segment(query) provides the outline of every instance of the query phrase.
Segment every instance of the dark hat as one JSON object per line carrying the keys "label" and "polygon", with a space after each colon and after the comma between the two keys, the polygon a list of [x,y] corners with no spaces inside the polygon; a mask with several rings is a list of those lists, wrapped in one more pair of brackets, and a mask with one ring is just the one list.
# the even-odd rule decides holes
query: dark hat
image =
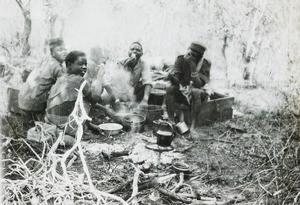
{"label": "dark hat", "polygon": [[53,38],[49,40],[49,45],[50,49],[51,49],[55,47],[64,45],[64,42],[62,38]]}
{"label": "dark hat", "polygon": [[206,50],[206,47],[200,43],[198,42],[192,42],[189,48],[193,49],[198,52],[203,54]]}

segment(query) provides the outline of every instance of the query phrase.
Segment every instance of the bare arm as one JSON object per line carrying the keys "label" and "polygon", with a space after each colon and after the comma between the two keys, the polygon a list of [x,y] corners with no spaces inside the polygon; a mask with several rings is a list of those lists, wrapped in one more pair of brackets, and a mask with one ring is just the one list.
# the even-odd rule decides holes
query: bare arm
{"label": "bare arm", "polygon": [[105,85],[104,87],[110,97],[111,97],[112,101],[115,101],[117,99],[113,91],[111,86],[109,85]]}
{"label": "bare arm", "polygon": [[143,101],[148,103],[148,101],[150,94],[152,86],[150,84],[146,84],[145,87]]}
{"label": "bare arm", "polygon": [[100,100],[102,92],[103,92],[103,82],[104,68],[100,68],[97,74],[97,78],[93,80],[87,89],[88,89],[88,96],[92,99],[89,99],[93,102],[98,102]]}

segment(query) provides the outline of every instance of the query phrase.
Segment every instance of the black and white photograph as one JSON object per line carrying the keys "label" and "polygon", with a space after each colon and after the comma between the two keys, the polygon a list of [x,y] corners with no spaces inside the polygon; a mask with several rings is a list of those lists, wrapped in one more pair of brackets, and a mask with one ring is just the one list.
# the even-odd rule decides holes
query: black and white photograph
{"label": "black and white photograph", "polygon": [[300,205],[300,1],[295,0],[79,0],[0,0],[0,137],[0,204],[7,205],[243,205]]}

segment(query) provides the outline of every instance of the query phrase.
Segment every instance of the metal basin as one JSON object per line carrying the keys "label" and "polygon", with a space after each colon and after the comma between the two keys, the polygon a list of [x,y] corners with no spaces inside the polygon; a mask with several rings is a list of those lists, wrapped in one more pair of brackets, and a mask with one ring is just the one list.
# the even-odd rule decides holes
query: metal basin
{"label": "metal basin", "polygon": [[129,114],[124,116],[124,124],[128,127],[130,132],[136,133],[143,132],[144,128],[144,124],[145,124],[146,117],[143,116],[138,114]]}
{"label": "metal basin", "polygon": [[120,132],[123,128],[123,126],[117,123],[103,123],[105,124],[101,124],[100,123],[99,128],[104,132],[105,136],[111,136],[119,134]]}

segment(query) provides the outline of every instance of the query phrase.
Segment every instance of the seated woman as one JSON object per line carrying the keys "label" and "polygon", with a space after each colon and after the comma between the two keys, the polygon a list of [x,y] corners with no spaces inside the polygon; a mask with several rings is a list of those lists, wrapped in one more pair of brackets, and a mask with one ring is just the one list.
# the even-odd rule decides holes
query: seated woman
{"label": "seated woman", "polygon": [[66,128],[66,134],[73,136],[75,135],[77,127],[74,123],[70,122],[69,116],[73,111],[80,87],[83,82],[86,82],[82,92],[83,94],[83,102],[86,113],[89,113],[92,104],[99,101],[102,91],[102,83],[104,71],[100,69],[97,73],[97,80],[90,83],[85,80],[84,76],[87,70],[87,61],[85,53],[78,51],[71,51],[67,56],[65,61],[67,70],[67,73],[60,77],[52,87],[50,91],[47,103],[46,113],[45,120],[48,123],[54,124],[60,128]]}

